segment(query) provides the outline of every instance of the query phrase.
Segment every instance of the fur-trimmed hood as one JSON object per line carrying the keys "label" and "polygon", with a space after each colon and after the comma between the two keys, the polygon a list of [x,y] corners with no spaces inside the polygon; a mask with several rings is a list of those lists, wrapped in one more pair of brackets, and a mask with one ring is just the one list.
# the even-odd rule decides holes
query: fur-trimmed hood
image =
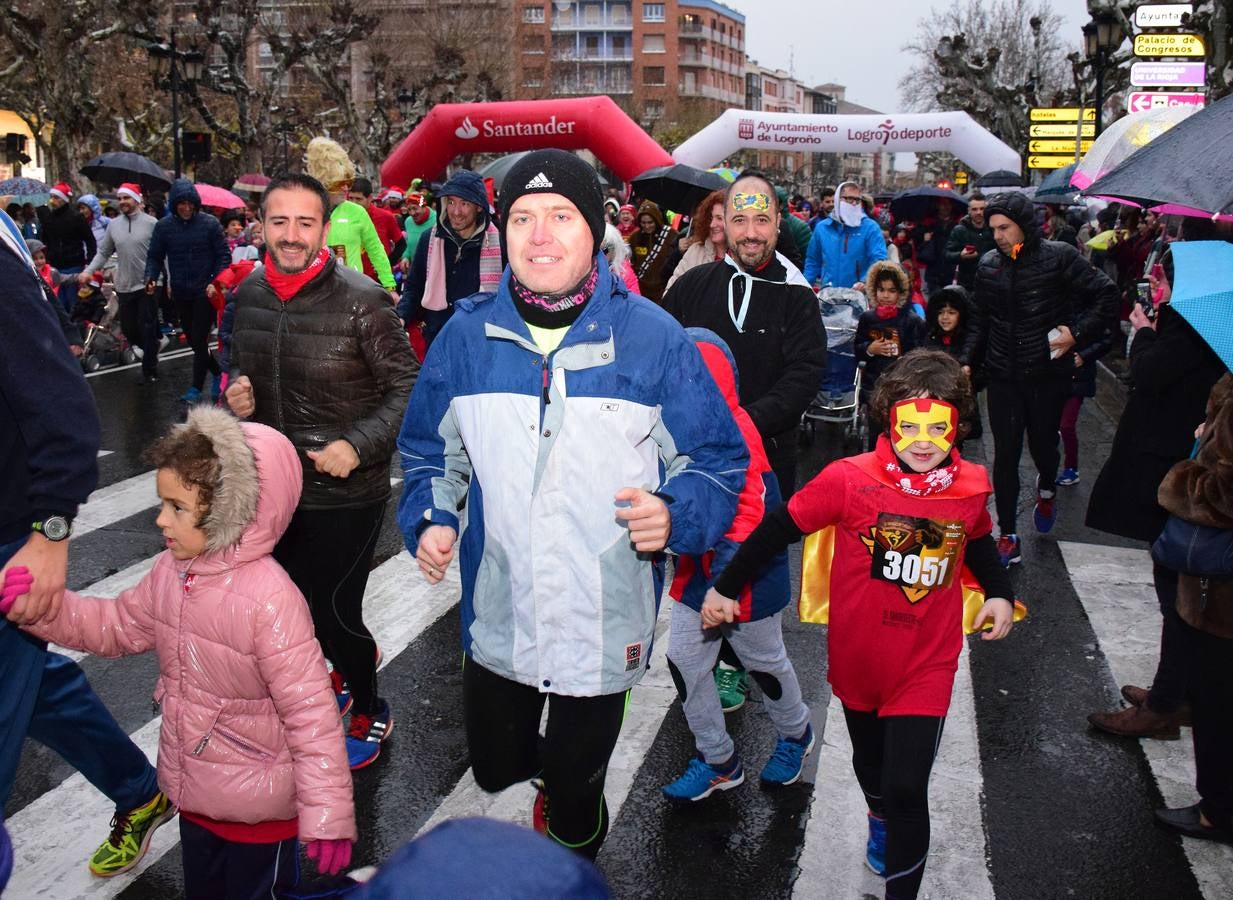
{"label": "fur-trimmed hood", "polygon": [[910,300],[912,293],[908,276],[902,267],[890,260],[878,260],[871,265],[864,280],[864,289],[872,307],[876,301],[876,290],[878,282],[888,276],[893,277],[898,287],[900,299],[896,307],[902,307]]}
{"label": "fur-trimmed hood", "polygon": [[286,529],[299,502],[302,488],[302,467],[293,445],[279,432],[265,425],[243,422],[221,409],[202,405],[193,408],[184,424],[176,427],[197,431],[209,439],[222,466],[210,511],[201,527],[207,536],[206,552],[193,563],[194,572],[214,567],[227,568],[270,554]]}
{"label": "fur-trimmed hood", "polygon": [[1175,464],[1158,488],[1158,502],[1167,511],[1195,524],[1224,529],[1233,528],[1233,375],[1226,373],[1212,388],[1209,397],[1205,427],[1196,457]]}

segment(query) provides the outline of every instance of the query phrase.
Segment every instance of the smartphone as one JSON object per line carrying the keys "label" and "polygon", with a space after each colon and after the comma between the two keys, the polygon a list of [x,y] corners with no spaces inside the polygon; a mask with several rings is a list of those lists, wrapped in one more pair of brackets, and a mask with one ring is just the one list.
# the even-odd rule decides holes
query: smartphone
{"label": "smartphone", "polygon": [[1157,313],[1155,306],[1152,300],[1150,283],[1147,281],[1138,281],[1136,284],[1137,298],[1137,302],[1142,309],[1146,317],[1150,320],[1154,320]]}
{"label": "smartphone", "polygon": [[967,244],[964,248],[964,252],[969,254],[977,252],[977,247],[973,244]]}

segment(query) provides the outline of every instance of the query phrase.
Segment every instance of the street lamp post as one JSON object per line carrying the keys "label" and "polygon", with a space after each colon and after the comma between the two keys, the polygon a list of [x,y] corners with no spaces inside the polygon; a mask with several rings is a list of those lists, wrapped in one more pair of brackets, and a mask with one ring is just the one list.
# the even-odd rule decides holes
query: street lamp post
{"label": "street lamp post", "polygon": [[171,29],[168,43],[154,43],[147,46],[150,71],[157,87],[168,83],[171,97],[174,171],[175,177],[179,178],[182,172],[182,166],[179,109],[179,94],[182,86],[190,85],[201,77],[204,66],[204,55],[195,51],[182,51],[177,48],[175,30]]}
{"label": "street lamp post", "polygon": [[1108,63],[1109,56],[1120,45],[1123,36],[1117,18],[1109,11],[1102,11],[1093,15],[1092,20],[1082,27],[1086,55],[1094,67],[1095,81],[1095,133],[1098,138],[1102,131],[1104,94],[1104,73]]}

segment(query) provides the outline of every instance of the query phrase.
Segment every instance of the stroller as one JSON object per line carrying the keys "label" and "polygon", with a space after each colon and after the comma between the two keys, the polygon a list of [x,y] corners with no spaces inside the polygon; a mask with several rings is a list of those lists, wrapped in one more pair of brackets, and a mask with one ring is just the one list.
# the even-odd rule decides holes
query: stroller
{"label": "stroller", "polygon": [[109,283],[101,286],[91,282],[80,287],[77,293],[78,298],[70,318],[81,330],[83,352],[81,356],[81,365],[86,372],[95,372],[105,365],[128,365],[138,358],[120,330],[117,321],[119,303],[114,290]]}
{"label": "stroller", "polygon": [[856,362],[854,344],[859,317],[869,307],[865,293],[848,288],[822,288],[818,298],[819,307],[827,337],[827,368],[821,389],[802,417],[802,443],[811,443],[818,423],[830,423],[844,425],[844,441],[855,446],[858,453],[864,450],[868,434],[867,412],[860,401],[862,369]]}

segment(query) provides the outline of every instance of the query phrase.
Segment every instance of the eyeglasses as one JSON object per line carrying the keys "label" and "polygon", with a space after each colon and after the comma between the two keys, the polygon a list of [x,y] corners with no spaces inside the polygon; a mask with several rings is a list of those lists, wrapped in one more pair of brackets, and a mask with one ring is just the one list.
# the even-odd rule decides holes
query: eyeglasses
{"label": "eyeglasses", "polygon": [[852,196],[842,196],[840,199],[844,202],[855,205],[862,203],[860,195],[854,195]]}

